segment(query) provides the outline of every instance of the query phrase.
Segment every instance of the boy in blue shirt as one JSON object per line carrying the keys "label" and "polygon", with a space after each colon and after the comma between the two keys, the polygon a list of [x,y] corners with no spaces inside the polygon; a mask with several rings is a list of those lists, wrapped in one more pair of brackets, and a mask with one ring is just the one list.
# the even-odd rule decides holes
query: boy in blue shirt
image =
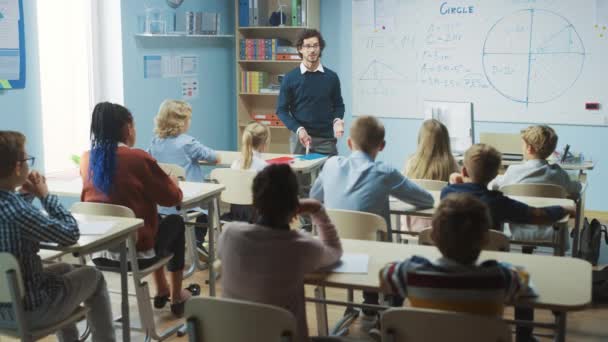
{"label": "boy in blue shirt", "polygon": [[[352,124],[347,143],[352,152],[349,157],[338,156],[328,159],[310,191],[310,197],[322,201],[326,208],[352,210],[373,213],[383,217],[390,228],[389,194],[416,207],[432,207],[434,203],[432,195],[428,192],[409,180],[397,169],[380,161],[376,161],[376,157],[385,148],[385,129],[381,122],[372,116],[360,116]],[[378,293],[363,292],[364,304],[378,304]],[[375,311],[363,309],[364,319],[375,321]]]}
{"label": "boy in blue shirt", "polygon": [[[30,322],[32,328],[47,327],[62,321],[73,313],[83,301],[90,310],[87,316],[92,333],[92,341],[114,341],[115,337],[110,303],[103,274],[94,267],[84,266],[76,268],[64,263],[56,263],[44,268],[38,253],[41,242],[57,243],[61,245],[71,245],[78,241],[80,234],[76,220],[59,202],[57,196],[49,194],[45,178],[35,171],[30,172],[29,166],[33,165],[34,157],[28,156],[24,150],[25,138],[21,133],[9,131],[0,131],[0,252],[11,253],[19,261],[24,287],[24,299],[25,319]],[[56,334],[60,341],[78,341],[79,335],[75,324],[65,327]],[[12,306],[7,303],[0,303],[0,320],[15,321]],[[48,215],[44,214],[32,204],[34,197],[38,198]],[[14,191],[20,186],[19,192]]]}

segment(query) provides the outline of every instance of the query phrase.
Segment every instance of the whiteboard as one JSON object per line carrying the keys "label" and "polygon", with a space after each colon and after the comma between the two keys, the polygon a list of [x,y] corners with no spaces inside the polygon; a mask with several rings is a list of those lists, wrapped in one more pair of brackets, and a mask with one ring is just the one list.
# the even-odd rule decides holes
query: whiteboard
{"label": "whiteboard", "polygon": [[[597,125],[607,125],[608,91],[602,81],[608,78],[608,32],[602,22],[608,16],[596,15],[596,0],[492,0],[460,1],[410,0],[352,0],[353,25],[353,114],[400,118],[424,118],[424,99],[454,102],[473,102],[475,109],[475,119],[481,121]],[[600,110],[585,110],[585,103],[600,103]]]}

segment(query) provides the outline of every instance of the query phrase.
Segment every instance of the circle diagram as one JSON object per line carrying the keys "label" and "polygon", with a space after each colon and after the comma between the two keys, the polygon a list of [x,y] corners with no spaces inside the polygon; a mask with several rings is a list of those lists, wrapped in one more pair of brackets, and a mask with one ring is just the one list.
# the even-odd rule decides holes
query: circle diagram
{"label": "circle diagram", "polygon": [[486,78],[493,88],[503,96],[513,101],[524,103],[543,103],[551,101],[561,96],[576,83],[582,72],[586,55],[583,42],[573,25],[563,16],[552,11],[537,9],[524,9],[505,16],[496,22],[489,31],[484,42],[482,57],[483,66]]}

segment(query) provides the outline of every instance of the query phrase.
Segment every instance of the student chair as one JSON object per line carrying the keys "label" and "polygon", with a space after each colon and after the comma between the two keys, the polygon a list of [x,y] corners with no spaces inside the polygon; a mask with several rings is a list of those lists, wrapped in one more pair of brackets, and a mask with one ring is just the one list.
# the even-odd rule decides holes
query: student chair
{"label": "student chair", "polygon": [[184,181],[186,180],[186,176],[185,169],[180,166],[176,164],[162,163],[157,163],[166,174],[176,176],[179,180]]}
{"label": "student chair", "polygon": [[381,316],[381,329],[382,341],[397,342],[412,342],[417,341],[432,342],[455,341],[480,342],[506,342],[511,341],[511,333],[507,323],[498,318],[453,312],[408,307],[406,308],[392,308],[385,311]]}
{"label": "student chair", "polygon": [[86,318],[88,308],[82,307],[77,308],[71,315],[61,322],[41,328],[32,329],[29,322],[25,319],[23,306],[24,288],[23,282],[18,261],[11,253],[0,253],[0,303],[9,303],[12,305],[14,320],[8,320],[0,319],[0,335],[5,335],[14,338],[19,338],[23,341],[35,341],[54,333],[63,327],[77,322]]}
{"label": "student chair", "polygon": [[263,341],[294,341],[296,337],[296,320],[292,313],[284,309],[269,305],[237,300],[206,297],[204,298],[192,298],[186,304],[185,310],[187,321],[189,341],[220,342]]}
{"label": "student chair", "polygon": [[226,188],[221,194],[220,200],[228,204],[245,205],[252,205],[253,201],[252,189],[251,189],[256,173],[252,171],[242,170],[237,170],[226,168],[217,168],[211,171],[210,177],[212,180],[224,185]]}
{"label": "student chair", "polygon": [[[147,282],[143,280],[146,276],[167,264],[173,255],[166,256],[150,267],[140,270],[138,265],[135,245],[136,243],[133,235],[127,240],[128,256],[130,270],[129,275],[133,277],[135,291],[141,323],[141,329],[135,327],[131,329],[144,331],[146,335],[145,341],[156,340],[161,341],[176,333],[182,325],[170,327],[159,334],[156,329],[149,291],[149,287]],[[83,202],[78,202],[73,204],[70,210],[72,213],[83,214],[134,218],[136,216],[131,209],[123,206],[103,203]],[[98,267],[101,271],[115,272],[119,272],[119,269],[111,267]],[[117,318],[114,322],[120,322],[121,318]]]}
{"label": "student chair", "polygon": [[[504,233],[493,230],[489,230],[489,239],[487,244],[483,248],[483,250],[494,251],[499,251],[506,252],[510,251],[510,240]],[[431,232],[432,228],[428,228],[420,232],[418,239],[420,245],[428,245],[430,246],[435,245],[431,237]]]}
{"label": "student chair", "polygon": [[[525,196],[538,197],[561,198],[567,198],[568,194],[564,188],[558,185],[550,184],[537,184],[521,183],[502,186],[499,190],[508,196]],[[529,248],[533,249],[540,246],[552,248],[554,255],[559,256],[565,255],[568,238],[568,229],[556,229],[556,234],[553,235],[553,241],[523,241],[511,240],[511,243],[521,245],[525,248]]]}
{"label": "student chair", "polygon": [[[327,213],[331,220],[334,224],[340,238],[371,241],[387,241],[387,224],[384,218],[378,215],[371,213],[350,210],[328,209]],[[359,316],[359,311],[351,306],[347,306],[343,316],[336,324],[332,330],[331,335],[342,335],[346,334],[350,325]],[[316,304],[317,314],[320,318],[317,323],[325,328],[326,320],[326,309],[324,304]],[[325,289],[322,287],[315,287],[315,294],[318,299],[325,299]],[[354,291],[348,288],[347,295],[347,301],[351,303],[354,302]]]}
{"label": "student chair", "polygon": [[[404,239],[403,235],[406,235],[407,242],[417,242],[417,237],[420,232],[407,230],[402,230],[402,224],[401,215],[396,215],[395,226],[398,233],[396,238],[397,242],[401,243]],[[411,179],[409,180],[418,185],[428,191],[441,191],[444,187],[448,185],[448,182],[436,180],[422,179]],[[405,215],[406,219],[413,215]]]}

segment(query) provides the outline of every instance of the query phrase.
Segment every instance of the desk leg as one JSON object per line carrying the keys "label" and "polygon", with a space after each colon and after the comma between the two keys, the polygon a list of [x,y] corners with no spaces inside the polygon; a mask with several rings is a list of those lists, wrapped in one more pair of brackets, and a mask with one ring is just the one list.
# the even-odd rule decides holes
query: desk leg
{"label": "desk leg", "polygon": [[130,319],[129,315],[128,286],[128,274],[127,251],[127,239],[120,244],[120,263],[121,285],[121,309],[122,317],[121,321],[122,327],[122,332],[123,342],[130,342]]}
{"label": "desk leg", "polygon": [[[190,267],[184,273],[183,277],[187,278],[191,276],[199,265],[199,261],[196,248],[196,237],[194,229],[197,229],[193,227],[186,226],[185,233],[187,253],[191,261]],[[187,210],[182,210],[181,212],[184,222],[187,222],[188,218]]]}
{"label": "desk leg", "polygon": [[216,196],[209,202],[208,209],[209,227],[208,231],[209,251],[208,259],[209,279],[209,294],[211,297],[215,296],[215,281],[216,279],[214,267],[215,251],[215,229],[218,228],[219,233],[219,226],[220,222],[219,215],[219,203],[218,196]]}
{"label": "desk leg", "polygon": [[556,329],[556,331],[555,342],[565,342],[566,340],[566,328],[567,320],[566,318],[567,314],[566,312],[554,311],[553,313],[555,317]]}
{"label": "desk leg", "polygon": [[[394,215],[395,219],[395,231],[399,232],[398,233],[396,237],[396,242],[398,243],[402,243],[402,234],[400,233],[401,231],[401,216],[400,214],[396,214]],[[391,229],[389,229],[389,234],[388,241],[391,242],[393,241],[393,236]]]}
{"label": "desk leg", "polygon": [[[317,332],[318,336],[327,336],[328,332],[327,307],[325,303],[318,302],[315,305],[317,317],[317,326],[318,330]],[[315,298],[319,300],[325,300],[326,298],[325,287],[321,286],[317,286],[314,290]]]}

